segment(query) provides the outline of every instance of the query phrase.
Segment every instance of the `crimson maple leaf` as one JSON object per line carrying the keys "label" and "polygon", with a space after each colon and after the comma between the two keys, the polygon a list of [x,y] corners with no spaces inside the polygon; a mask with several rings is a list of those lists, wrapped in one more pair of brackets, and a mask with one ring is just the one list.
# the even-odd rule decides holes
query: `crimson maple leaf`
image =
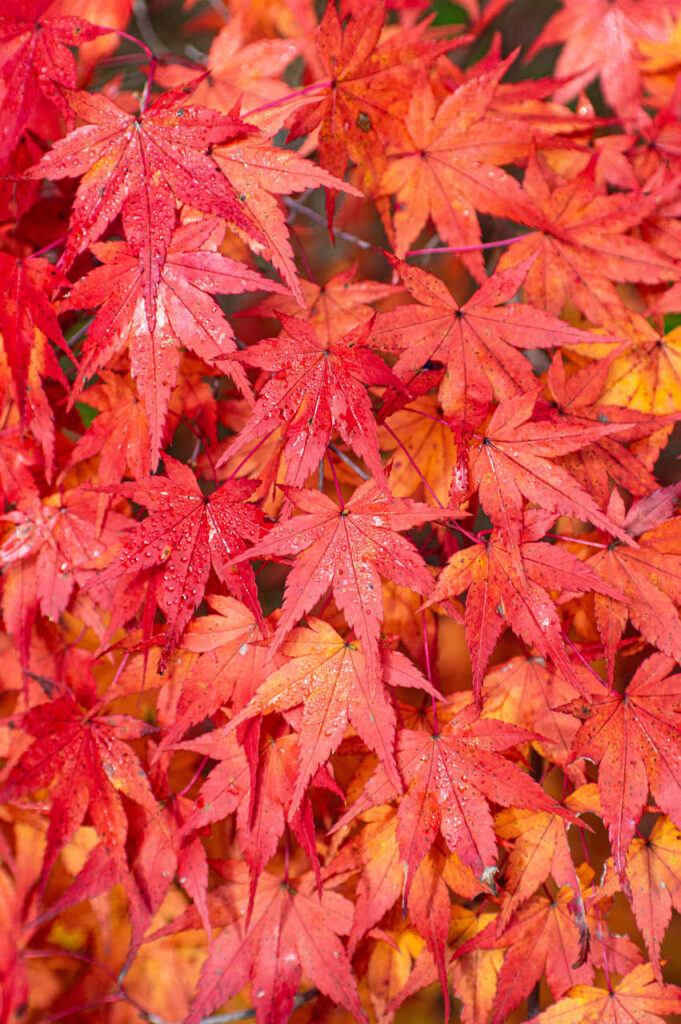
{"label": "crimson maple leaf", "polygon": [[55,688],[55,698],[13,719],[13,725],[34,739],[15,762],[0,789],[1,802],[15,802],[30,793],[48,786],[53,800],[42,872],[43,881],[58,854],[72,838],[88,812],[110,855],[120,865],[127,865],[125,842],[128,824],[120,793],[143,806],[154,816],[158,811],[157,804],[140,760],[126,741],[144,736],[152,727],[128,715],[101,715],[101,702],[87,709],[82,708],[64,685]]}
{"label": "crimson maple leaf", "polygon": [[208,214],[220,215],[228,224],[254,236],[259,243],[265,242],[259,228],[254,224],[234,190],[207,151],[210,146],[236,136],[245,136],[255,130],[237,118],[187,104],[187,92],[182,89],[162,94],[138,117],[125,111],[103,95],[64,90],[70,109],[84,124],[57,142],[27,174],[28,178],[58,178],[83,176],[76,193],[63,260],[67,265],[90,244],[98,239],[114,218],[121,212],[126,238],[142,263],[142,290],[152,331],[155,315],[153,303],[168,245],[175,225],[177,199]]}
{"label": "crimson maple leaf", "polygon": [[323,493],[287,487],[286,494],[303,513],[277,525],[246,554],[234,560],[291,554],[298,556],[286,580],[283,609],[272,641],[276,650],[291,629],[331,587],[337,604],[362,644],[372,693],[380,672],[378,646],[383,610],[380,576],[385,575],[399,584],[423,594],[430,592],[433,581],[425,562],[412,543],[399,535],[398,531],[453,514],[450,510],[438,510],[407,499],[388,498],[372,480],[359,486],[349,501],[340,507]]}
{"label": "crimson maple leaf", "polygon": [[256,728],[253,738],[256,765],[252,764],[230,728],[220,727],[201,737],[177,744],[177,749],[195,751],[219,762],[205,780],[195,804],[183,825],[182,835],[202,829],[208,824],[225,820],[235,812],[239,845],[251,872],[253,894],[258,879],[267,863],[275,854],[279,840],[286,826],[290,826],[308,857],[321,888],[321,878],[309,790],[309,786],[326,787],[342,797],[341,792],[326,769],[315,771],[307,780],[305,792],[299,800],[295,801],[295,783],[301,744],[298,736],[279,730],[277,734],[261,734]]}
{"label": "crimson maple leaf", "polygon": [[337,341],[321,339],[312,325],[301,319],[280,315],[284,329],[278,337],[264,340],[233,358],[273,374],[261,390],[249,419],[221,457],[219,465],[254,440],[272,432],[278,421],[285,423],[286,442],[284,453],[287,460],[286,482],[301,487],[325,455],[327,445],[334,431],[363,459],[377,480],[385,481],[378,443],[378,431],[365,385],[374,383],[401,389],[400,381],[369,346],[371,325],[361,325]]}
{"label": "crimson maple leaf", "polygon": [[[210,218],[181,225],[170,238],[151,303],[146,296],[142,255],[135,246],[122,242],[94,243],[91,249],[102,265],[78,280],[65,301],[65,308],[79,309],[100,307],[84,342],[82,359],[71,397],[72,402],[80,395],[87,381],[102,367],[113,362],[124,347],[128,346],[132,373],[145,407],[151,433],[151,463],[155,466],[160,453],[170,393],[176,382],[180,358],[180,345],[190,349],[208,363],[236,350],[234,335],[228,322],[209,293],[234,294],[256,290],[280,290],[280,286],[243,265],[220,254],[218,249],[224,230],[219,220]],[[241,391],[250,398],[251,392],[245,372],[238,364],[230,363],[228,369]]]}
{"label": "crimson maple leaf", "polygon": [[649,787],[658,805],[681,828],[681,718],[678,712],[680,675],[671,674],[676,666],[675,661],[660,653],[650,656],[638,669],[623,694],[600,687],[589,675],[590,701],[576,700],[560,708],[576,715],[583,723],[574,739],[572,756],[589,758],[599,765],[599,787],[603,818],[609,829],[615,865],[620,874],[625,870],[625,856],[646,803]]}
{"label": "crimson maple leaf", "polygon": [[111,563],[96,576],[99,583],[123,578],[123,587],[128,586],[131,580],[152,570],[156,602],[166,616],[167,624],[164,653],[158,671],[163,671],[173,650],[204,594],[211,566],[233,594],[245,602],[261,622],[261,615],[254,576],[250,566],[233,568],[234,557],[245,549],[244,538],[253,541],[261,536],[264,526],[261,511],[247,501],[256,485],[251,481],[228,481],[208,496],[204,495],[190,468],[164,454],[165,476],[154,476],[145,481],[103,487],[102,491],[123,495],[146,507],[151,515],[136,525]]}
{"label": "crimson maple leaf", "polygon": [[40,93],[59,108],[61,115],[71,117],[59,87],[75,88],[77,84],[76,62],[69,47],[80,45],[110,31],[106,28],[98,27],[68,12],[68,5],[61,0],[16,0],[11,13],[4,13],[0,18],[0,77],[6,89],[3,99],[3,114],[0,126],[0,161],[6,159],[14,148],[28,124]]}

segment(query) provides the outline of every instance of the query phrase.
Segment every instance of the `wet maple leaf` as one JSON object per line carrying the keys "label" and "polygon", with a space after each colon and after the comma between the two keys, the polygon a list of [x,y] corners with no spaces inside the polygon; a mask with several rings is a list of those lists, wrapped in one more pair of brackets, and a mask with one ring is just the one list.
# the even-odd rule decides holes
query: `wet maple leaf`
{"label": "wet maple leaf", "polygon": [[[568,551],[533,539],[544,534],[543,523],[537,531],[527,530],[519,549],[519,559],[504,537],[495,531],[485,542],[462,549],[450,558],[429,598],[429,604],[468,592],[465,616],[466,636],[473,669],[473,692],[477,703],[481,702],[483,676],[492,653],[506,623],[527,643],[555,664],[575,687],[580,687],[580,679],[575,675],[565,649],[560,617],[548,591],[557,590],[578,593],[590,591],[603,592],[603,580]],[[606,585],[612,598],[623,596]]]}
{"label": "wet maple leaf", "polygon": [[358,487],[349,501],[341,508],[323,493],[287,487],[286,494],[303,514],[279,523],[245,555],[237,559],[293,554],[297,558],[286,580],[283,609],[274,636],[274,647],[278,647],[293,626],[331,587],[338,607],[359,639],[366,660],[371,693],[380,672],[378,643],[383,612],[380,576],[385,576],[422,594],[429,593],[433,582],[425,562],[412,543],[399,535],[399,531],[451,514],[451,510],[436,510],[407,499],[389,498],[379,490],[375,481],[368,481]]}
{"label": "wet maple leaf", "polygon": [[570,515],[601,527],[615,537],[633,546],[631,537],[610,518],[602,513],[593,499],[569,473],[550,459],[576,451],[620,428],[617,424],[565,425],[558,429],[554,423],[531,420],[537,397],[537,391],[500,403],[486,426],[485,435],[471,443],[471,482],[478,490],[481,503],[493,523],[514,546],[520,542],[522,526],[521,512],[523,496],[550,512]]}
{"label": "wet maple leaf", "polygon": [[383,482],[384,476],[378,444],[378,433],[366,385],[375,383],[400,389],[400,381],[370,346],[370,325],[362,325],[336,341],[323,341],[312,325],[303,320],[282,315],[283,331],[278,337],[265,339],[234,358],[272,374],[262,388],[249,419],[221,457],[219,465],[256,439],[270,433],[282,420],[286,425],[286,442],[284,452],[287,461],[286,482],[300,488],[325,455],[328,443],[335,431],[363,459],[375,478]]}
{"label": "wet maple leaf", "polygon": [[598,780],[603,818],[608,827],[616,869],[622,874],[625,868],[625,857],[646,803],[649,788],[658,804],[677,826],[681,826],[681,719],[678,711],[681,676],[671,674],[677,663],[660,653],[650,656],[638,669],[623,694],[598,686],[593,677],[588,677],[591,693],[589,701],[576,700],[560,709],[573,713],[583,723],[575,737],[573,751],[574,758],[588,757],[600,766]]}
{"label": "wet maple leaf", "polygon": [[606,582],[620,590],[627,602],[604,594],[595,598],[595,619],[608,662],[609,681],[613,681],[615,658],[628,619],[647,640],[661,651],[678,660],[681,656],[681,623],[676,605],[681,604],[681,522],[671,514],[680,486],[675,485],[667,489],[660,489],[633,504],[625,516],[622,497],[614,490],[608,512],[612,519],[637,539],[637,546],[632,548],[613,543],[592,555],[587,562]]}
{"label": "wet maple leaf", "polygon": [[457,948],[454,954],[457,958],[476,949],[507,949],[499,975],[490,1024],[501,1024],[541,978],[544,973],[554,998],[558,999],[575,985],[586,984],[593,979],[593,967],[583,961],[582,943],[572,908],[573,888],[562,888],[554,899],[538,894],[516,913],[506,928],[499,932],[497,919],[492,921],[472,939]]}
{"label": "wet maple leaf", "polygon": [[[25,418],[27,413],[30,359],[36,340],[36,330],[40,331],[72,359],[70,349],[65,341],[50,299],[53,292],[67,283],[63,277],[47,260],[37,257],[18,259],[6,253],[0,253],[0,297],[0,330],[2,337],[0,344],[8,363],[13,397]],[[51,351],[48,347],[46,372],[66,384],[66,379]]]}
{"label": "wet maple leaf", "polygon": [[672,909],[681,910],[681,836],[677,827],[666,816],[660,816],[647,839],[634,839],[629,848],[626,859],[626,893],[630,901],[637,923],[643,934],[657,981],[662,982],[661,945],[672,915]]}
{"label": "wet maple leaf", "polygon": [[498,269],[505,270],[534,258],[523,287],[524,298],[534,306],[556,316],[560,315],[568,300],[574,302],[587,319],[616,333],[631,318],[614,285],[619,282],[639,282],[655,284],[677,279],[679,266],[648,243],[627,233],[656,208],[656,196],[637,193],[607,194],[596,185],[593,161],[578,175],[567,179],[555,174],[541,154],[532,154],[524,177],[524,190],[544,216],[540,231],[532,231],[520,241],[514,242],[500,258]]}
{"label": "wet maple leaf", "polygon": [[[390,165],[380,181],[381,192],[395,196],[397,208],[393,218],[396,254],[403,257],[430,217],[442,241],[451,246],[473,247],[480,244],[481,238],[476,212],[486,213],[526,224],[536,224],[539,216],[531,199],[515,179],[499,166],[526,158],[532,143],[532,131],[526,123],[493,117],[488,110],[499,81],[508,66],[508,60],[478,78],[469,80],[438,104],[430,84],[422,80],[413,88],[404,130],[388,149]],[[478,281],[486,279],[482,254],[463,251],[460,258]]]}
{"label": "wet maple leaf", "polygon": [[[347,954],[339,936],[348,934],[352,925],[352,902],[326,886],[318,897],[315,878],[310,875],[289,879],[283,884],[278,876],[263,872],[259,879],[250,923],[245,920],[250,888],[246,865],[223,861],[218,869],[225,882],[207,896],[212,925],[225,928],[215,940],[201,972],[198,993],[184,1024],[195,1024],[251,982],[256,1021],[260,1024],[284,1024],[292,1011],[302,972],[326,995],[360,1021],[366,1021]],[[192,909],[153,936],[157,937],[197,926],[198,918]]]}
{"label": "wet maple leaf", "polygon": [[[83,390],[85,384],[102,366],[110,365],[124,348],[128,347],[132,374],[145,407],[151,434],[151,463],[155,468],[163,438],[170,393],[177,379],[181,346],[187,347],[209,364],[237,349],[233,331],[210,293],[239,294],[246,291],[277,290],[280,286],[217,252],[224,230],[219,220],[212,218],[181,225],[170,238],[151,303],[145,294],[144,267],[137,248],[124,242],[93,243],[92,250],[102,265],[79,279],[65,301],[66,308],[85,309],[100,307],[84,341],[82,359],[71,397],[72,402]],[[251,393],[246,374],[236,362],[226,366],[241,391],[250,398]]]}
{"label": "wet maple leaf", "polygon": [[596,988],[580,984],[569,990],[564,998],[533,1018],[541,1024],[555,1024],[578,1021],[582,1024],[620,1024],[623,1020],[639,1021],[643,1024],[662,1024],[668,1015],[681,1013],[681,994],[677,986],[664,984],[655,979],[651,965],[643,964],[634,968],[611,989]]}
{"label": "wet maple leaf", "polygon": [[[100,556],[106,545],[117,543],[121,530],[127,527],[129,519],[109,510],[98,533],[95,528],[100,512],[97,497],[89,489],[79,487],[46,495],[41,502],[30,490],[24,494],[16,509],[2,517],[14,526],[0,547],[0,565],[5,574],[2,603],[4,621],[25,661],[29,660],[30,628],[38,610],[47,618],[57,621],[71,600],[75,587],[96,586],[95,572],[91,567],[92,561]],[[101,599],[110,599],[110,594],[99,591]]]}
{"label": "wet maple leaf", "polygon": [[104,492],[123,495],[146,507],[150,514],[132,530],[124,541],[122,549],[108,566],[96,574],[99,583],[124,577],[124,587],[134,578],[151,570],[154,574],[156,602],[166,616],[167,624],[164,653],[158,669],[163,671],[173,650],[203,597],[211,566],[233,595],[244,602],[261,621],[261,615],[254,576],[250,565],[235,569],[232,564],[234,556],[245,550],[245,539],[253,541],[261,536],[264,526],[261,512],[247,501],[255,487],[251,481],[228,481],[208,496],[203,495],[192,469],[164,454],[165,476],[158,475],[143,481],[103,487]]}
{"label": "wet maple leaf", "polygon": [[578,330],[532,306],[511,301],[520,288],[532,262],[494,275],[482,285],[464,305],[460,307],[441,280],[421,269],[394,259],[394,264],[410,294],[420,304],[401,306],[378,316],[372,334],[376,347],[401,353],[393,371],[410,381],[428,361],[445,364],[446,371],[437,396],[447,417],[469,429],[479,424],[486,414],[491,403],[511,399],[535,388],[536,380],[532,365],[519,349],[547,348],[592,341],[594,336]]}
{"label": "wet maple leaf", "polygon": [[98,239],[114,218],[121,212],[126,238],[142,263],[142,292],[146,304],[150,330],[154,330],[154,298],[175,221],[177,200],[224,219],[230,226],[247,232],[263,243],[262,233],[245,211],[235,191],[207,152],[210,146],[236,136],[245,136],[254,130],[238,118],[187,104],[187,92],[182,89],[162,94],[139,118],[128,113],[103,95],[63,90],[71,111],[85,123],[57,142],[27,174],[29,178],[57,179],[82,176],[75,197],[63,259],[67,265],[90,244]]}
{"label": "wet maple leaf", "polygon": [[[497,848],[489,802],[505,806],[511,805],[556,812],[557,806],[535,781],[500,752],[532,738],[526,731],[496,720],[476,718],[474,706],[470,703],[439,731],[399,730],[397,744],[397,763],[407,788],[399,803],[397,837],[402,859],[406,862],[408,880],[441,832],[448,849],[485,881],[494,874]],[[380,764],[362,794],[335,827],[339,827],[367,809],[394,799],[397,791]]]}
{"label": "wet maple leaf", "polygon": [[[350,722],[369,748],[375,751],[385,767],[387,774],[397,786],[401,785],[394,758],[395,712],[384,687],[375,687],[367,677],[365,659],[357,644],[343,639],[330,624],[308,617],[308,628],[293,629],[281,646],[281,652],[290,660],[270,675],[248,704],[230,723],[230,729],[255,716],[303,705],[303,712],[299,735],[300,747],[298,771],[291,809],[296,810],[314,773],[326,762],[342,740]],[[438,698],[439,694],[408,659],[398,652],[386,651],[382,655],[383,681],[392,686],[416,687]]]}
{"label": "wet maple leaf", "polygon": [[0,77],[7,90],[3,100],[3,115],[0,127],[0,162],[7,158],[16,145],[27,126],[40,95],[56,106],[62,115],[70,116],[59,87],[77,88],[77,66],[70,47],[78,46],[109,31],[71,14],[68,5],[61,0],[16,0],[11,13],[4,13],[0,18]]}

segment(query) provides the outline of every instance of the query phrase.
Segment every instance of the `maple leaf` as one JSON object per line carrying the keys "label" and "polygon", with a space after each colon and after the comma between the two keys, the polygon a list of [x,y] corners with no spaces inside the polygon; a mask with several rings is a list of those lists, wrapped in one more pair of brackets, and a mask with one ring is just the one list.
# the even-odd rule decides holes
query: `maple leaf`
{"label": "maple leaf", "polygon": [[[396,196],[397,209],[393,217],[396,254],[403,257],[430,217],[444,242],[452,246],[473,247],[480,244],[481,236],[476,211],[507,218],[525,224],[536,224],[539,216],[532,201],[516,180],[498,166],[526,158],[532,141],[532,133],[526,124],[489,116],[488,109],[499,81],[513,57],[476,79],[471,79],[445,98],[439,107],[429,82],[421,81],[413,88],[403,131],[389,148],[388,155],[392,160],[380,183],[381,192]],[[461,260],[479,282],[486,279],[482,254],[463,251]]]}
{"label": "maple leaf", "polygon": [[609,508],[610,517],[638,541],[636,548],[625,548],[616,543],[604,547],[588,559],[589,564],[605,581],[619,589],[626,601],[605,595],[595,597],[595,619],[608,661],[609,681],[613,681],[615,658],[628,618],[648,641],[661,651],[678,660],[681,655],[681,623],[676,605],[681,602],[681,568],[678,519],[669,517],[680,489],[677,484],[668,489],[659,489],[647,497],[634,502],[626,515],[621,497],[614,490]]}
{"label": "maple leaf", "polygon": [[391,490],[396,496],[413,497],[433,505],[446,506],[449,494],[454,499],[458,490],[456,473],[458,466],[458,450],[454,440],[454,434],[447,423],[441,419],[437,399],[430,394],[411,401],[408,406],[387,417],[385,425],[378,429],[381,449],[391,452],[389,485]]}
{"label": "maple leaf", "polygon": [[678,1014],[681,1009],[681,994],[676,986],[664,984],[655,979],[651,965],[643,964],[636,967],[611,989],[602,989],[579,984],[569,990],[563,998],[533,1019],[541,1024],[555,1024],[566,1021],[578,1021],[582,1024],[617,1024],[624,1020],[642,1021],[646,1024],[662,1024],[667,1014]]}
{"label": "maple leaf", "polygon": [[75,196],[63,260],[67,265],[90,244],[98,239],[114,218],[121,212],[127,240],[142,262],[142,292],[146,304],[150,330],[154,328],[153,301],[176,218],[176,201],[181,201],[204,212],[222,217],[229,225],[249,233],[262,243],[262,234],[247,213],[230,183],[224,177],[206,149],[228,138],[248,135],[254,129],[237,118],[187,104],[187,92],[183,89],[162,94],[138,117],[125,111],[103,95],[63,90],[71,111],[85,123],[56,143],[26,175],[30,178],[82,177]]}
{"label": "maple leaf", "polygon": [[[217,251],[223,232],[221,222],[211,218],[181,225],[170,238],[151,303],[145,293],[143,264],[136,247],[122,242],[94,243],[91,249],[102,265],[79,279],[65,302],[65,307],[79,309],[100,307],[85,339],[82,359],[71,397],[72,403],[83,390],[86,381],[105,365],[111,364],[125,346],[129,348],[131,371],[144,404],[151,433],[151,463],[155,466],[160,453],[170,393],[177,379],[180,346],[185,345],[209,364],[236,350],[234,335],[221,310],[209,293],[238,294],[248,290],[277,290],[280,286]],[[238,364],[230,363],[229,370],[241,392],[250,398],[251,392],[245,372]]]}
{"label": "maple leaf", "polygon": [[[534,780],[499,752],[532,738],[525,730],[491,719],[475,718],[475,707],[469,703],[439,731],[399,730],[397,744],[397,763],[407,788],[399,803],[397,837],[401,855],[407,866],[408,879],[441,833],[449,850],[485,881],[495,873],[496,843],[489,804],[512,805],[561,813],[555,804]],[[393,799],[397,791],[380,764],[361,796],[336,825],[336,829],[369,808]]]}
{"label": "maple leaf", "polygon": [[378,384],[400,388],[400,382],[379,356],[369,349],[371,325],[362,325],[336,341],[323,341],[312,325],[303,320],[282,315],[283,331],[278,337],[263,340],[234,358],[273,374],[261,390],[251,416],[221,457],[219,466],[247,444],[271,432],[279,420],[286,424],[286,442],[284,454],[287,460],[286,482],[301,487],[323,457],[334,430],[364,460],[376,479],[383,482],[384,476],[378,444],[378,431],[365,385]]}
{"label": "maple leaf", "polygon": [[[29,490],[23,495],[16,509],[2,517],[14,526],[0,547],[0,565],[5,571],[3,594],[3,616],[7,630],[13,635],[24,662],[28,663],[31,627],[38,609],[47,618],[57,621],[68,605],[76,586],[96,585],[95,573],[90,567],[93,560],[100,556],[106,545],[116,543],[120,530],[128,525],[129,519],[109,510],[98,533],[95,528],[100,513],[97,497],[85,488],[77,487],[66,491],[47,495],[41,500]],[[111,595],[100,590],[98,596],[103,600],[110,600]]]}
{"label": "maple leaf", "polygon": [[[36,341],[36,331],[40,331],[72,359],[71,352],[64,338],[54,309],[50,301],[50,293],[67,283],[61,274],[47,260],[37,257],[18,259],[6,253],[0,253],[0,294],[2,298],[0,305],[0,330],[2,337],[0,344],[9,365],[12,394],[23,416],[26,415],[29,398],[27,391],[31,353]],[[66,379],[51,349],[47,348],[45,372],[66,384]]]}
{"label": "maple leaf", "polygon": [[528,51],[528,59],[544,47],[563,44],[555,68],[556,77],[567,79],[554,94],[559,101],[567,101],[576,97],[584,87],[598,75],[605,99],[622,118],[641,120],[641,81],[637,49],[638,45],[664,40],[668,30],[668,17],[679,10],[678,0],[673,0],[661,6],[652,0],[632,4],[625,0],[562,0],[562,9],[554,13]]}
{"label": "maple leaf", "polygon": [[503,720],[540,735],[541,739],[533,741],[533,746],[554,763],[560,765],[575,783],[584,781],[578,765],[570,763],[570,753],[578,722],[570,715],[556,709],[575,697],[574,687],[561,672],[548,665],[543,657],[518,656],[493,667],[485,676],[483,690],[484,705],[483,712],[484,716]]}
{"label": "maple leaf", "polygon": [[[207,74],[202,72],[193,94],[197,104],[230,113],[238,101],[247,110],[286,96],[290,90],[280,76],[299,53],[300,45],[294,38],[263,38],[250,42],[245,41],[244,13],[236,10],[227,24],[223,26],[212,41],[206,60]],[[191,72],[183,65],[169,64],[156,70],[156,80],[165,87],[176,87],[191,78]]]}
{"label": "maple leaf", "polygon": [[275,650],[293,626],[331,587],[336,603],[360,641],[366,662],[371,688],[375,687],[380,669],[378,649],[380,626],[383,616],[380,576],[385,576],[424,595],[432,588],[432,579],[425,562],[412,543],[399,535],[398,531],[451,514],[450,510],[438,511],[408,499],[388,498],[372,480],[359,486],[349,501],[340,507],[323,493],[287,487],[286,494],[303,513],[277,525],[244,556],[234,561],[271,555],[295,554],[296,560],[286,580],[283,609],[273,638]]}
{"label": "maple leaf", "polygon": [[319,27],[317,39],[319,63],[327,80],[318,83],[318,97],[313,104],[306,95],[303,107],[294,114],[289,137],[294,138],[318,130],[320,163],[338,177],[342,178],[349,158],[361,166],[369,186],[375,186],[385,163],[384,149],[390,130],[406,111],[415,69],[437,52],[437,46],[422,40],[423,25],[381,39],[386,14],[385,5],[378,0],[359,16],[351,17],[344,27],[334,4],[327,5]]}
{"label": "maple leaf", "polygon": [[227,481],[207,497],[203,494],[191,469],[166,454],[163,459],[167,475],[150,477],[147,481],[107,486],[102,490],[128,497],[150,510],[148,518],[137,524],[112,562],[96,575],[99,583],[124,577],[124,586],[129,585],[129,576],[135,577],[150,570],[154,573],[156,602],[166,616],[167,624],[164,653],[158,668],[162,673],[190,618],[203,597],[211,565],[233,595],[244,601],[261,622],[261,615],[254,576],[250,566],[233,568],[234,556],[245,549],[244,538],[254,541],[261,536],[264,526],[261,512],[247,501],[255,486],[249,481]]}
{"label": "maple leaf", "polygon": [[[294,629],[281,646],[281,653],[291,660],[270,675],[245,708],[230,722],[230,729],[252,717],[303,705],[303,714],[299,734],[300,743],[299,764],[291,810],[296,811],[310,780],[318,768],[325,763],[343,739],[350,722],[368,747],[375,751],[385,766],[386,772],[396,786],[401,785],[394,757],[395,712],[383,688],[372,686],[366,674],[365,659],[357,644],[344,640],[333,627],[319,619],[308,618],[308,628]],[[439,695],[410,661],[398,652],[384,651],[382,659],[384,681],[392,686],[406,686],[421,689],[438,699]]]}
{"label": "maple leaf", "polygon": [[560,420],[587,426],[595,421],[621,424],[623,429],[619,430],[616,437],[604,437],[595,441],[588,448],[563,457],[561,463],[596,499],[601,506],[606,507],[610,498],[610,479],[637,496],[644,496],[656,489],[656,479],[646,466],[650,461],[646,452],[641,453],[627,446],[664,428],[677,413],[672,413],[669,418],[663,416],[653,417],[639,410],[598,403],[610,372],[611,359],[605,358],[581,368],[566,379],[565,365],[557,352],[547,375],[547,382],[558,407]]}
{"label": "maple leaf", "polygon": [[207,593],[205,600],[211,612],[196,619],[189,625],[181,640],[182,649],[201,653],[192,666],[192,670],[182,682],[182,688],[158,751],[174,746],[190,728],[211,716],[222,706],[228,704],[237,709],[245,705],[259,682],[265,680],[265,665],[270,652],[258,642],[262,639],[261,623],[252,610],[233,598]]}
{"label": "maple leaf", "polygon": [[[544,525],[540,521],[538,530],[527,529],[519,549],[519,562],[512,548],[496,530],[485,542],[470,546],[454,554],[445,566],[429,599],[429,604],[468,592],[465,616],[466,636],[473,669],[473,691],[476,702],[480,705],[484,672],[506,621],[513,631],[546,658],[550,658],[571,683],[581,689],[580,680],[573,670],[565,649],[560,617],[547,591],[554,590],[582,593],[589,591],[603,592],[603,580],[573,555],[556,546],[542,543],[535,538],[542,535]],[[609,596],[621,599],[621,592],[611,590]]]}
{"label": "maple leaf", "polygon": [[677,265],[642,239],[626,234],[656,208],[655,197],[638,193],[606,194],[596,186],[593,161],[577,176],[565,178],[555,173],[541,154],[533,154],[529,160],[524,180],[524,190],[544,216],[540,231],[533,231],[509,247],[500,258],[498,269],[505,270],[534,258],[524,284],[524,297],[530,304],[559,316],[569,299],[576,304],[587,319],[617,333],[629,322],[630,316],[615,287],[616,283],[633,281],[654,284],[676,279],[679,272]]}
{"label": "maple leaf", "polygon": [[681,836],[671,820],[660,815],[647,839],[634,839],[629,848],[626,859],[626,892],[647,946],[657,982],[662,982],[661,947],[665,932],[671,919],[672,907],[678,911],[681,907]]}
{"label": "maple leaf", "polygon": [[593,967],[583,961],[580,937],[572,910],[573,888],[562,888],[554,898],[537,895],[516,913],[506,928],[499,935],[496,920],[492,920],[485,929],[456,949],[454,956],[458,958],[476,949],[489,949],[508,948],[498,977],[497,991],[489,1024],[501,1024],[540,979],[544,972],[554,998],[558,998],[574,986],[587,983],[593,979]]}
{"label": "maple leaf", "polygon": [[[255,1018],[258,1024],[283,1024],[292,1012],[295,994],[303,971],[318,988],[360,1021],[366,1021],[347,954],[339,936],[348,934],[352,924],[352,902],[326,886],[320,899],[315,890],[315,879],[309,875],[288,879],[284,885],[277,876],[263,872],[259,879],[250,922],[246,925],[245,916],[249,900],[249,884],[246,866],[240,863],[221,862],[219,869],[225,883],[208,894],[208,904],[213,924],[225,928],[215,940],[201,972],[199,987],[185,1024],[195,1024],[245,986],[249,980],[254,994]],[[191,910],[172,923],[172,931],[195,927],[195,913]],[[169,933],[167,926],[152,937]]]}
{"label": "maple leaf", "polygon": [[629,683],[624,694],[598,687],[592,676],[588,677],[591,692],[589,704],[579,699],[560,708],[573,714],[583,722],[574,740],[573,753],[575,757],[588,757],[599,765],[599,787],[603,818],[608,827],[616,869],[622,874],[625,868],[625,856],[646,803],[649,788],[658,804],[677,826],[681,826],[680,718],[677,710],[680,675],[670,675],[676,665],[672,659],[658,653],[650,656],[638,669]]}
{"label": "maple leaf", "polygon": [[580,449],[619,428],[618,424],[564,425],[558,430],[553,423],[530,420],[538,396],[536,390],[500,404],[487,424],[484,437],[477,437],[471,446],[471,481],[478,491],[482,506],[494,524],[514,546],[520,543],[522,496],[550,512],[571,515],[599,526],[615,537],[633,546],[631,537],[618,525],[600,511],[593,499],[564,468],[548,460]]}
{"label": "maple leaf", "polygon": [[0,76],[7,89],[3,104],[3,115],[0,127],[0,160],[4,160],[14,148],[28,124],[40,94],[57,107],[63,116],[70,116],[59,87],[75,88],[77,84],[76,62],[69,47],[80,45],[110,31],[63,11],[67,6],[60,0],[18,0],[11,14],[5,12],[0,18]]}
{"label": "maple leaf", "polygon": [[147,809],[152,815],[157,813],[157,804],[140,760],[125,740],[143,737],[152,728],[131,716],[98,714],[96,705],[88,710],[83,709],[65,687],[61,687],[53,699],[16,717],[13,724],[34,739],[12,766],[0,789],[0,801],[15,802],[30,793],[45,787],[50,788],[52,803],[42,875],[44,881],[58,853],[72,838],[88,812],[110,855],[119,865],[127,864],[124,846],[127,832],[127,819],[120,793]]}
{"label": "maple leaf", "polygon": [[412,378],[427,362],[437,361],[447,368],[437,396],[446,416],[470,428],[481,422],[493,400],[499,402],[512,399],[534,389],[536,381],[531,362],[517,349],[543,348],[593,341],[593,336],[578,330],[532,306],[508,301],[516,295],[531,265],[531,261],[491,277],[460,307],[444,284],[432,274],[401,261],[392,260],[409,292],[420,305],[405,305],[379,315],[371,335],[377,347],[401,353],[393,371],[399,376]]}

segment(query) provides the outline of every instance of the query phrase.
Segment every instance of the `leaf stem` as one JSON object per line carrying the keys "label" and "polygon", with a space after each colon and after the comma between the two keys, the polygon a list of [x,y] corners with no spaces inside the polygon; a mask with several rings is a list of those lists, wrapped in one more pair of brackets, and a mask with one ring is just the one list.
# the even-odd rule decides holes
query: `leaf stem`
{"label": "leaf stem", "polygon": [[506,246],[510,245],[527,237],[527,232],[520,235],[514,236],[500,241],[481,243],[475,245],[461,246],[433,247],[428,247],[420,249],[410,250],[406,253],[406,257],[421,255],[426,255],[440,253],[450,253],[471,252]]}

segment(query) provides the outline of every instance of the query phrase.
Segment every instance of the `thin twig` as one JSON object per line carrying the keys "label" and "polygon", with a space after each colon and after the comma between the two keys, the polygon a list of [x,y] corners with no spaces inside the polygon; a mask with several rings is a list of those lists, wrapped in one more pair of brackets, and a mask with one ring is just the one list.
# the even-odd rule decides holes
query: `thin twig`
{"label": "thin twig", "polygon": [[[215,1014],[201,1019],[200,1024],[233,1024],[237,1022],[254,1018],[256,1014],[255,1008],[221,1014]],[[306,992],[297,994],[294,999],[294,1009],[296,1009],[317,997],[320,993],[317,988],[312,988]],[[154,1014],[146,1014],[149,1024],[171,1024],[164,1019]],[[174,1024],[179,1024],[179,1022],[171,1022]]]}
{"label": "thin twig", "polygon": [[329,443],[328,448],[332,451],[351,469],[364,481],[371,479],[370,475],[366,472],[353,460],[333,443]]}
{"label": "thin twig", "polygon": [[[326,226],[327,221],[325,216],[310,208],[287,196],[282,196],[283,200],[286,206],[290,209],[309,217],[308,218]],[[375,246],[366,240],[338,229],[334,228],[334,235],[365,250],[375,249],[380,252],[380,248]]]}

